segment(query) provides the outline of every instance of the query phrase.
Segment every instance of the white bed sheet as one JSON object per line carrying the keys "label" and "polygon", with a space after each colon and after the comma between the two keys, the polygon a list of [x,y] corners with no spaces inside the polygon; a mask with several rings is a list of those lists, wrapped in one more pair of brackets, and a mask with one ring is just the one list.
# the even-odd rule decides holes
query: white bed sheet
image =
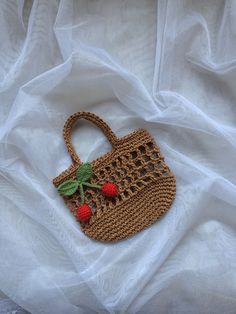
{"label": "white bed sheet", "polygon": [[[28,1],[2,0],[0,4],[0,192],[0,303],[1,313],[10,313],[9,298],[31,313],[65,314],[82,313],[142,313],[209,314],[236,313],[236,173],[235,169],[236,149],[236,91],[235,86],[236,52],[236,5],[234,1],[210,0],[158,0],[115,0],[53,1],[42,0]],[[72,113],[81,110],[93,111],[104,118],[120,137],[140,126],[148,129],[159,144],[167,162],[177,178],[177,195],[171,210],[159,222],[130,239],[109,245],[95,242],[84,236],[51,183],[51,179],[71,164],[61,134],[64,121]],[[92,160],[110,149],[110,145],[100,131],[82,122],[73,134],[73,142],[83,161]]]}

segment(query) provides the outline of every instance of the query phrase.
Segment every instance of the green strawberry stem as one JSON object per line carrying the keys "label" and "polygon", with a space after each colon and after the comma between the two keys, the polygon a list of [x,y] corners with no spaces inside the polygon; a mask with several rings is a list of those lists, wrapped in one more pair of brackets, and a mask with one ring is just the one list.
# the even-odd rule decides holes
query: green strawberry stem
{"label": "green strawberry stem", "polygon": [[87,182],[83,182],[83,185],[93,188],[97,188],[100,189],[103,187],[101,185],[91,184]]}
{"label": "green strawberry stem", "polygon": [[84,193],[83,184],[81,184],[83,183],[79,184],[80,192],[81,204],[84,204]]}

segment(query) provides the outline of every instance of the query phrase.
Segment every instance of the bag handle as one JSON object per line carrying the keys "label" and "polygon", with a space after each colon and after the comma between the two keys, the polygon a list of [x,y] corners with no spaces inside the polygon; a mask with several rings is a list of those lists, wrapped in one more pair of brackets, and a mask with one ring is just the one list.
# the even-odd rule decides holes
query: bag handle
{"label": "bag handle", "polygon": [[109,126],[100,118],[96,115],[92,113],[88,112],[78,112],[73,114],[69,117],[65,123],[63,130],[63,137],[69,153],[73,162],[73,163],[77,163],[81,164],[82,163],[75,150],[72,144],[71,138],[71,134],[72,128],[75,123],[77,120],[82,118],[92,122],[100,128],[107,137],[112,145],[114,147],[115,147],[118,141],[118,139]]}

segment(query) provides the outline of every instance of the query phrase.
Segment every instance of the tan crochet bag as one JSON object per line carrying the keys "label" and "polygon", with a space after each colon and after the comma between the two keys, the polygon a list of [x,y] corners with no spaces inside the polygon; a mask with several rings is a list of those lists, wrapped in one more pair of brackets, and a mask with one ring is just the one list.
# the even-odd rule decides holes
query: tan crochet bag
{"label": "tan crochet bag", "polygon": [[[53,180],[55,186],[63,197],[66,204],[80,223],[82,231],[91,238],[101,241],[114,241],[126,238],[133,235],[154,223],[159,218],[169,209],[175,196],[176,190],[176,185],[175,178],[166,164],[155,142],[148,132],[143,129],[139,129],[121,138],[117,138],[108,125],[101,119],[93,113],[85,112],[77,112],[68,118],[64,126],[63,133],[64,139],[72,159],[73,164]],[[71,129],[75,122],[81,118],[87,119],[100,127],[109,140],[112,145],[111,151],[89,163],[82,164],[73,147],[71,141]],[[84,203],[88,205],[80,205]]]}

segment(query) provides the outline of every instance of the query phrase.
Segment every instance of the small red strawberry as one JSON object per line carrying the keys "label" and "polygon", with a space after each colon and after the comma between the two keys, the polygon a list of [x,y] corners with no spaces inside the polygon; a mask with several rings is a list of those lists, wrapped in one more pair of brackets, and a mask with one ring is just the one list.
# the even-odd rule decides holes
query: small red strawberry
{"label": "small red strawberry", "polygon": [[77,208],[77,216],[79,220],[83,222],[87,222],[91,217],[92,215],[92,211],[89,205],[85,204],[81,205]]}
{"label": "small red strawberry", "polygon": [[116,197],[118,194],[118,190],[115,184],[111,183],[107,182],[109,183],[106,183],[102,186],[101,191],[104,196],[111,197]]}

